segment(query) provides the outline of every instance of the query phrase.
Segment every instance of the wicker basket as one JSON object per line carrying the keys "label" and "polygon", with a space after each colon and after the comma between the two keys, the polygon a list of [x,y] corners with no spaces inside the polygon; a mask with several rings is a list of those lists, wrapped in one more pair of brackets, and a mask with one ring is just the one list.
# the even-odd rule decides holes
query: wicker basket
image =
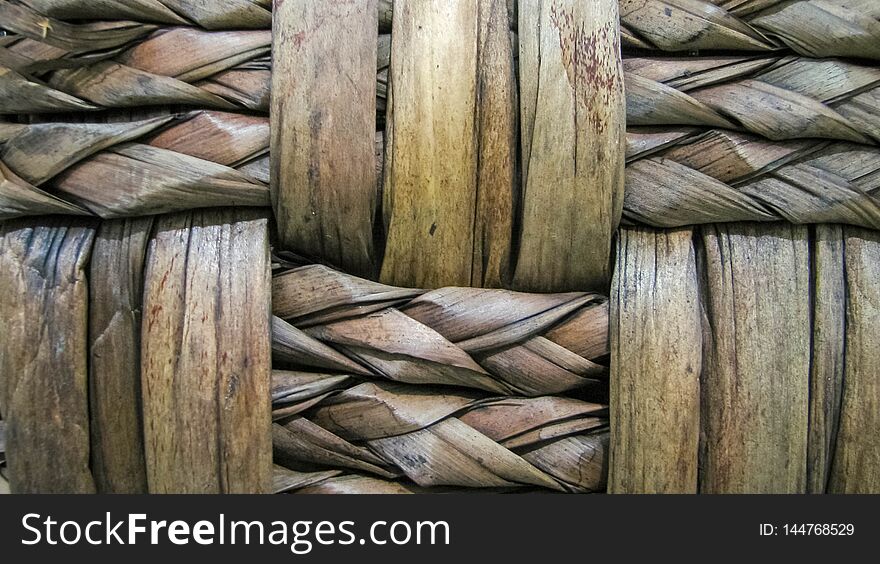
{"label": "wicker basket", "polygon": [[470,492],[765,493],[880,492],[880,262],[880,14],[876,1],[506,0],[309,2],[260,0],[160,1],[1,0],[0,10],[0,302],[0,472],[13,492],[362,493]]}

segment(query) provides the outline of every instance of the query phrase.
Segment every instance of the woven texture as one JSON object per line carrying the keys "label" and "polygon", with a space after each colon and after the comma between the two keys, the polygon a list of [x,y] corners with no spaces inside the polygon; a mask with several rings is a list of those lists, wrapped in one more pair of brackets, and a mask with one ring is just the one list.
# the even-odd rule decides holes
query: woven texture
{"label": "woven texture", "polygon": [[878,233],[857,228],[819,225],[814,228],[781,224],[734,223],[671,231],[642,228],[623,228],[618,244],[616,274],[611,297],[611,457],[609,491],[675,493],[814,493],[877,492],[876,402],[877,354],[863,345],[867,335],[877,336],[873,298],[877,293]]}
{"label": "woven texture", "polygon": [[449,2],[369,0],[356,5],[287,0],[272,13],[272,0],[0,0],[0,287],[9,297],[0,301],[0,469],[15,492],[195,492],[390,493],[455,492],[876,493],[880,490],[880,359],[877,355],[880,206],[880,7],[875,0],[481,0]]}
{"label": "woven texture", "polygon": [[877,22],[880,9],[874,0],[849,0],[845,2],[826,0],[713,0],[620,0],[622,38],[625,47],[637,49],[655,49],[674,52],[691,52],[699,50],[736,50],[764,52],[787,48],[805,56],[818,57],[834,56],[880,58],[880,27]]}
{"label": "woven texture", "polygon": [[[294,485],[292,474],[277,470],[276,489],[331,489],[356,478],[352,473],[378,480],[390,480],[407,492],[415,485],[473,488],[542,488],[561,491],[604,491],[607,468],[607,391],[607,369],[602,363],[607,356],[607,299],[595,294],[526,294],[500,290],[445,288],[427,292],[381,285],[318,266],[307,266],[276,273],[273,284],[273,356],[276,369],[273,375],[273,436],[276,464],[307,475]],[[324,476],[327,468],[338,470],[342,475]]]}

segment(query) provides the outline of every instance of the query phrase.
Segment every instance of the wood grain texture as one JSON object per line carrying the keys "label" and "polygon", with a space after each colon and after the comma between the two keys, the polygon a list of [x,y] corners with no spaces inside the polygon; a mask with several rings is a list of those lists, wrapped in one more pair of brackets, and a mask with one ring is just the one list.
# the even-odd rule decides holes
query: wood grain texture
{"label": "wood grain texture", "polygon": [[358,0],[354,2],[313,2],[309,0],[275,1],[271,117],[272,198],[281,242],[286,247],[362,276],[374,276],[373,223],[378,198],[375,165],[377,22],[377,0]]}
{"label": "wood grain texture", "polygon": [[581,2],[573,0],[524,0],[519,3],[520,77],[523,193],[521,238],[514,279],[514,288],[533,291],[604,290],[609,283],[611,242],[622,212],[624,161],[625,107],[616,0]]}
{"label": "wood grain texture", "polygon": [[608,493],[697,493],[700,416],[701,318],[694,249],[691,230],[659,231],[648,229],[621,229],[617,245],[617,263],[611,292],[611,444]]}
{"label": "wood grain texture", "polygon": [[880,353],[877,346],[880,323],[880,287],[877,280],[880,275],[880,236],[877,232],[848,227],[844,229],[846,293],[846,361],[839,429],[828,488],[829,493],[880,493]]}
{"label": "wood grain texture", "polygon": [[809,408],[810,344],[810,283],[808,230],[802,226],[738,223],[702,227],[703,294],[705,317],[703,329],[703,364],[701,382],[702,430],[700,491],[704,493],[802,493],[806,491],[807,423]]}
{"label": "wood grain texture", "polygon": [[147,485],[143,443],[141,396],[140,350],[141,313],[143,292],[144,259],[153,219],[145,218],[103,221],[97,232],[90,267],[89,334],[89,393],[92,470],[99,493],[147,493]]}
{"label": "wood grain texture", "polygon": [[842,227],[838,225],[819,225],[815,227],[812,254],[813,298],[813,330],[807,472],[807,492],[812,493],[826,493],[838,432],[845,365],[846,305],[845,252]]}
{"label": "wood grain texture", "polygon": [[267,221],[260,211],[218,209],[158,217],[147,255],[142,333],[142,378],[147,476],[150,493],[259,493],[271,491],[272,471],[270,413],[270,319],[271,303],[267,229]]}
{"label": "wood grain texture", "polygon": [[438,287],[448,285],[469,285],[471,278],[477,173],[477,131],[476,110],[479,13],[477,1],[467,0],[409,2],[397,0],[394,5],[386,142],[386,155],[383,203],[387,237],[380,279],[385,283],[414,287]]}
{"label": "wood grain texture", "polygon": [[86,219],[44,218],[8,221],[0,227],[0,322],[0,410],[6,423],[6,453],[10,486],[13,493],[94,493],[95,486],[89,467],[89,416],[87,374],[87,344],[88,284],[85,270],[95,233],[94,224]]}

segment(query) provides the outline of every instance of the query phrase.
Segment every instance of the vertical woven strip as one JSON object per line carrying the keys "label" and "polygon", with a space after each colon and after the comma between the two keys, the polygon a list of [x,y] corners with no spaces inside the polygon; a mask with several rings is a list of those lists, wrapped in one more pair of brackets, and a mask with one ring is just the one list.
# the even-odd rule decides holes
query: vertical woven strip
{"label": "vertical woven strip", "polygon": [[88,286],[85,271],[95,234],[93,222],[72,218],[42,218],[6,222],[0,229],[0,316],[4,322],[0,340],[0,410],[6,423],[6,448],[10,488],[15,493],[93,493],[95,486],[89,467],[89,424],[87,354]]}
{"label": "vertical woven strip", "polygon": [[271,457],[269,383],[271,365],[269,323],[271,303],[266,218],[258,211],[224,209],[188,212],[158,218],[147,255],[142,342],[143,401],[147,476],[150,493],[258,493],[270,491]]}
{"label": "vertical woven strip", "polygon": [[104,221],[98,229],[90,266],[89,327],[89,384],[91,447],[91,466],[99,493],[146,493],[147,488],[143,441],[141,403],[140,338],[145,254],[153,221],[152,217]]}
{"label": "vertical woven strip", "polygon": [[621,229],[617,246],[617,267],[612,287],[610,325],[612,348],[611,367],[611,455],[608,490],[612,493],[697,493],[698,446],[700,430],[700,383],[701,347],[700,308],[694,250],[690,229],[663,231],[644,229]]}

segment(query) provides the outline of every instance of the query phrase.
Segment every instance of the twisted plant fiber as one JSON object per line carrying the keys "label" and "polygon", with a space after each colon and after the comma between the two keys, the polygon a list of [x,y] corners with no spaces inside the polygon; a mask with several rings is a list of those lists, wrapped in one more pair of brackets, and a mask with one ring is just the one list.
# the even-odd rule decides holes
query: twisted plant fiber
{"label": "twisted plant fiber", "polygon": [[175,116],[164,116],[123,123],[88,123],[0,124],[0,218],[45,214],[97,215],[105,218],[147,215],[194,208],[231,205],[269,206],[268,161],[269,130],[267,118],[215,112],[194,112]]}
{"label": "twisted plant fiber", "polygon": [[94,1],[72,0],[3,0],[3,4],[10,4],[19,10],[40,16],[51,21],[70,20],[72,24],[85,19],[130,20],[136,22],[172,25],[189,25],[202,27],[206,29],[267,29],[271,27],[271,0],[216,0],[204,1],[182,0],[110,0]]}
{"label": "twisted plant fiber", "polygon": [[[196,112],[111,124],[80,123],[0,124],[0,218],[45,214],[73,214],[109,217],[135,216],[230,204],[269,206],[269,126],[267,118],[208,111]],[[874,145],[819,139],[797,139],[774,142],[748,133],[697,127],[631,128],[627,135],[627,160],[624,214],[626,221],[664,227],[705,223],[751,220],[802,223],[843,223],[880,229],[876,190],[880,187],[880,150]],[[377,165],[381,167],[382,145],[377,146]]]}
{"label": "twisted plant fiber", "polygon": [[880,142],[880,68],[838,59],[815,59],[793,56],[720,56],[716,57],[628,57],[623,60],[626,76],[627,126],[693,125],[741,130],[773,140],[801,138],[821,138],[869,144]]}
{"label": "twisted plant fiber", "polygon": [[388,286],[344,274],[322,266],[310,265],[277,274],[273,281],[273,352],[276,365],[298,370],[330,371],[413,384],[461,386],[500,395],[535,396],[575,391],[587,397],[603,400],[608,368],[600,362],[607,354],[607,298],[594,293],[528,294],[509,291],[451,287],[428,291]]}
{"label": "twisted plant fiber", "polygon": [[378,492],[391,487],[412,491],[412,482],[421,487],[500,488],[528,487],[571,492],[604,491],[607,472],[607,408],[601,405],[570,398],[548,396],[535,398],[493,397],[455,389],[361,380],[345,375],[276,371],[273,375],[273,406],[278,414],[273,425],[273,446],[276,469],[276,492],[318,485],[318,491],[330,491],[353,479],[362,481],[360,491]]}
{"label": "twisted plant fiber", "polygon": [[282,260],[273,281],[273,440],[276,465],[276,490],[335,491],[419,491],[421,487],[486,488],[536,488],[579,492],[604,490],[606,472],[607,422],[607,400],[607,367],[596,362],[608,356],[608,314],[606,297],[588,293],[534,294],[467,288],[446,288],[430,291],[386,286],[316,265],[291,268]]}
{"label": "twisted plant fiber", "polygon": [[815,57],[841,56],[880,59],[880,4],[872,0],[620,0],[622,47],[630,49],[646,49],[678,52],[704,50],[739,50],[765,52],[788,48],[801,55]]}
{"label": "twisted plant fiber", "polygon": [[0,20],[13,34],[0,38],[0,92],[5,98],[0,111],[11,113],[31,113],[55,111],[92,111],[110,107],[134,107],[146,105],[183,104],[212,109],[245,109],[266,111],[268,106],[269,57],[271,46],[271,30],[246,30],[210,32],[190,27],[166,27],[128,22],[101,22],[89,25],[99,28],[90,33],[80,32],[64,38],[56,37],[56,28],[60,25],[28,12],[26,8],[5,2],[0,5]]}
{"label": "twisted plant fiber", "polygon": [[[270,83],[269,30],[209,32],[182,27],[160,29],[140,23],[121,32],[106,22],[113,36],[102,40],[75,38],[61,43],[37,24],[28,36],[16,35],[0,38],[0,63],[8,71],[0,75],[0,90],[4,91],[0,112],[69,111],[173,103],[207,108],[267,111]],[[880,136],[880,72],[876,67],[837,59],[818,60],[773,54],[701,57],[625,57],[627,118],[629,125],[696,125],[744,130],[774,140],[817,137],[875,144]],[[377,107],[380,119],[384,114],[391,35],[380,35],[377,62]]]}
{"label": "twisted plant fiber", "polygon": [[[173,18],[147,17],[143,11],[129,15],[141,17],[140,21],[108,21],[125,15],[126,11],[103,10],[94,16],[109,20],[89,23],[68,23],[45,16],[26,5],[2,0],[0,4],[0,25],[10,33],[0,39],[0,113],[25,113],[91,111],[112,108],[178,104],[207,109],[267,112],[270,81],[271,32],[269,23],[255,26],[240,25],[233,11],[242,1],[210,3],[199,10],[213,10],[219,21],[228,20],[231,27],[207,26],[209,30],[186,26],[189,22]],[[391,35],[379,35],[377,92],[383,114]],[[73,9],[56,6],[49,14],[75,13]],[[32,2],[35,8],[48,8],[52,2]],[[249,0],[242,0],[247,6],[257,6]],[[92,13],[85,9],[79,16],[84,17]],[[77,1],[70,6],[86,4]]]}
{"label": "twisted plant fiber", "polygon": [[880,229],[880,204],[877,193],[880,188],[880,152],[876,147],[848,142],[811,139],[771,142],[751,135],[724,130],[691,128],[667,129],[634,128],[628,134],[624,219],[629,222],[664,227],[720,222],[751,221],[786,221],[799,224],[814,223],[840,223]]}

